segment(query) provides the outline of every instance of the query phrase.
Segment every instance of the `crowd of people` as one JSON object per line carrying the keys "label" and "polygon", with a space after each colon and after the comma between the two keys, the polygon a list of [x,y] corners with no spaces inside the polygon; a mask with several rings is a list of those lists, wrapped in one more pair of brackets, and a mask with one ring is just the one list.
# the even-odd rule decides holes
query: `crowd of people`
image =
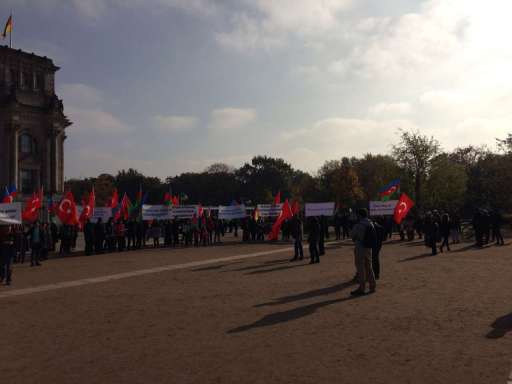
{"label": "crowd of people", "polygon": [[[43,223],[37,221],[31,225],[0,226],[0,248],[2,259],[0,266],[0,282],[11,283],[11,263],[24,263],[28,253],[31,267],[38,267],[52,253],[64,256],[76,251],[78,234],[82,229],[86,255],[136,250],[148,247],[187,247],[211,246],[221,243],[224,236],[229,233],[243,242],[264,241],[271,230],[274,219],[249,217],[236,220],[222,220],[213,215],[208,215],[201,218],[145,221],[136,219],[103,221],[99,219],[94,223],[87,220],[81,229],[78,225],[58,225],[53,222]],[[371,292],[375,291],[375,282],[380,276],[380,264],[379,255],[383,242],[391,238],[393,231],[398,232],[402,241],[412,241],[417,237],[423,240],[434,255],[445,250],[450,251],[450,244],[460,243],[462,235],[462,222],[458,215],[434,210],[423,215],[410,215],[397,227],[391,217],[379,217],[369,220],[367,210],[361,209],[357,211],[338,212],[332,217],[310,217],[305,220],[298,214],[283,223],[281,229],[281,238],[285,241],[293,240],[295,252],[291,262],[304,259],[303,239],[307,240],[311,264],[320,263],[320,256],[325,255],[325,242],[330,236],[329,228],[333,227],[336,240],[352,239],[356,245],[356,265],[358,272],[354,280],[361,284],[355,295],[365,291],[363,281],[369,283]],[[479,209],[475,213],[471,225],[473,232],[468,235],[473,237],[478,248],[494,241],[499,245],[505,245],[501,229],[504,219],[498,211]],[[369,227],[372,234],[369,240],[366,235]]]}

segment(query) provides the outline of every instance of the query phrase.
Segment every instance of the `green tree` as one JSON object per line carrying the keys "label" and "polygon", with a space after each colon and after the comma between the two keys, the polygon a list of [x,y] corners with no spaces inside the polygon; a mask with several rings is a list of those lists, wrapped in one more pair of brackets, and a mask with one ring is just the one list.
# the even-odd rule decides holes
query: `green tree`
{"label": "green tree", "polygon": [[416,201],[416,206],[421,209],[423,203],[421,195],[423,184],[427,177],[431,168],[432,161],[438,154],[440,150],[440,146],[437,140],[422,134],[418,131],[410,131],[400,130],[400,142],[393,146],[393,154],[398,163],[405,171],[410,173],[414,181],[414,197]]}

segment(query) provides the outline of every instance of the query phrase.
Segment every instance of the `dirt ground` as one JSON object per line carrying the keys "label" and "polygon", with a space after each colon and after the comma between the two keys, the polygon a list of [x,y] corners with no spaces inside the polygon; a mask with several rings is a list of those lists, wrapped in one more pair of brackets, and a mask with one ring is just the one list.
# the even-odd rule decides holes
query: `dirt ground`
{"label": "dirt ground", "polygon": [[[465,244],[454,246],[451,252],[432,257],[420,243],[391,243],[385,245],[381,256],[382,274],[376,294],[353,299],[348,293],[354,288],[349,282],[354,274],[352,247],[349,242],[330,245],[320,264],[311,266],[304,262],[290,263],[290,244],[272,245],[229,244],[211,248],[169,250],[163,249],[49,260],[42,267],[14,266],[13,287],[0,287],[0,370],[2,383],[245,383],[501,383],[506,384],[512,368],[512,259],[511,246],[474,249]],[[86,279],[170,265],[178,268],[101,282]],[[52,289],[15,296],[1,296],[25,288],[47,286],[55,283]],[[58,286],[69,281],[82,281],[78,286]],[[213,260],[228,257],[232,259],[217,262]],[[241,255],[261,253],[242,259]]]}

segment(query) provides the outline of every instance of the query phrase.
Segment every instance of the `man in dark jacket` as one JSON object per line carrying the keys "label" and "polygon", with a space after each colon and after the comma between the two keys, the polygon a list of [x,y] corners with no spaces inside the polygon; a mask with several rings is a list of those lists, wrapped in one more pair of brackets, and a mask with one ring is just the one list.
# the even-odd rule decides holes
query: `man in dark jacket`
{"label": "man in dark jacket", "polygon": [[318,244],[320,236],[320,227],[318,221],[316,217],[311,217],[309,220],[309,232],[308,239],[310,255],[310,260],[311,258],[310,264],[318,263],[320,262],[319,255]]}
{"label": "man in dark jacket", "polygon": [[96,254],[99,254],[103,253],[105,237],[105,226],[103,222],[101,216],[100,219],[99,217],[95,226],[95,250]]}
{"label": "man in dark jacket", "polygon": [[87,218],[85,222],[84,229],[85,253],[88,256],[92,255],[93,251],[94,243],[94,233],[95,231],[94,224],[90,222],[91,221]]}

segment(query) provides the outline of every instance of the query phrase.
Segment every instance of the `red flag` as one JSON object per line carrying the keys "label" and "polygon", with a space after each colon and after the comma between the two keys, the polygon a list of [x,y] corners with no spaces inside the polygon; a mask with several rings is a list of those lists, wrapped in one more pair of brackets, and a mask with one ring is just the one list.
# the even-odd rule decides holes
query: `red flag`
{"label": "red flag", "polygon": [[275,223],[273,224],[271,233],[269,235],[269,240],[277,240],[278,238],[279,232],[282,225],[284,221],[289,219],[293,217],[293,214],[289,203],[287,199],[282,207],[281,212],[277,219]]}
{"label": "red flag", "polygon": [[293,216],[297,215],[300,211],[300,206],[298,202],[299,201],[294,201],[292,205],[291,209]]}
{"label": "red flag", "polygon": [[171,204],[172,206],[172,197],[170,193],[168,192],[167,191],[164,195],[164,205],[170,206]]}
{"label": "red flag", "polygon": [[129,198],[126,193],[124,193],[123,198],[121,202],[121,208],[120,213],[122,217],[124,220],[128,220],[129,216],[130,216],[130,212],[132,205],[132,204]]}
{"label": "red flag", "polygon": [[400,197],[400,198],[395,208],[394,215],[394,219],[397,224],[400,224],[407,215],[410,210],[414,205],[414,203],[404,192]]}
{"label": "red flag", "polygon": [[175,206],[179,206],[180,204],[179,197],[177,196],[173,196],[172,199],[172,205]]}
{"label": "red flag", "polygon": [[39,211],[42,206],[43,194],[43,189],[41,188],[38,193],[34,193],[31,199],[27,201],[24,211],[22,213],[22,221],[32,222],[36,221],[39,217]]}
{"label": "red flag", "polygon": [[116,208],[119,203],[119,195],[117,189],[114,189],[113,192],[111,199],[107,202],[107,207],[114,208]]}
{"label": "red flag", "polygon": [[86,201],[84,198],[83,205],[83,209],[79,219],[80,225],[83,230],[83,228],[86,220],[89,219],[93,216],[94,212],[95,204],[95,195],[94,188],[93,188]]}
{"label": "red flag", "polygon": [[279,190],[278,192],[274,198],[274,205],[277,205],[281,203],[281,193]]}
{"label": "red flag", "polygon": [[78,222],[76,203],[75,202],[74,197],[71,191],[68,191],[58,205],[56,209],[56,214],[59,219],[63,224],[70,225],[76,225]]}

